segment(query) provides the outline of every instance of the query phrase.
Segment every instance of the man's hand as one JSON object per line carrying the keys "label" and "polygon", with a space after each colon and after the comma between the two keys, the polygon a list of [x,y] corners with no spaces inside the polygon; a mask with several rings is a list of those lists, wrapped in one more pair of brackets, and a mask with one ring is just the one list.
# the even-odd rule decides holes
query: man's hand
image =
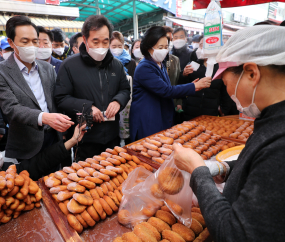
{"label": "man's hand", "polygon": [[92,106],[93,116],[93,121],[96,122],[100,122],[98,123],[104,122],[104,117],[102,113],[99,109],[94,106]]}
{"label": "man's hand", "polygon": [[192,73],[193,73],[194,69],[190,66],[192,65],[188,65],[184,68],[183,72],[183,76],[187,76]]}
{"label": "man's hand", "polygon": [[74,122],[70,121],[72,119],[67,116],[62,114],[56,113],[43,113],[42,118],[42,123],[48,125],[52,128],[60,132],[64,132],[68,129],[73,125],[74,125]]}
{"label": "man's hand", "polygon": [[181,105],[177,105],[177,111],[182,110],[182,106]]}
{"label": "man's hand", "polygon": [[0,142],[4,136],[5,135],[0,134]]}
{"label": "man's hand", "polygon": [[108,119],[114,117],[120,109],[120,104],[116,101],[114,101],[110,103],[107,109],[105,115],[106,113],[106,116]]}

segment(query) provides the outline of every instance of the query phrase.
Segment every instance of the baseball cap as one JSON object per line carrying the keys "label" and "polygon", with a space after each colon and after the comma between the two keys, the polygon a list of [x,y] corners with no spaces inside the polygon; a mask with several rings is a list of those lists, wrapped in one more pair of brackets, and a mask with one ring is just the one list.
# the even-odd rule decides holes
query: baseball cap
{"label": "baseball cap", "polygon": [[219,68],[212,80],[219,79],[221,79],[223,72],[228,68],[238,66],[236,62],[220,62],[219,64]]}
{"label": "baseball cap", "polygon": [[6,50],[4,49],[11,47],[8,42],[7,40],[7,36],[5,39],[4,37],[1,41],[1,46],[0,46],[2,50]]}

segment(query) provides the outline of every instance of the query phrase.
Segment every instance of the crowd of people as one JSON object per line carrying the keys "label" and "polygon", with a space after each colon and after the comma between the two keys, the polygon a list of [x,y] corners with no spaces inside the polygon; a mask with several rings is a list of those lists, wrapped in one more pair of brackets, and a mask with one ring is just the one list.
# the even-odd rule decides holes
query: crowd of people
{"label": "crowd of people", "polygon": [[[166,26],[157,26],[149,28],[141,39],[136,40],[129,46],[121,32],[114,31],[110,22],[102,15],[88,17],[82,26],[82,32],[74,35],[67,44],[64,32],[60,29],[47,30],[41,26],[36,26],[27,16],[15,16],[9,19],[6,25],[7,38],[1,39],[0,88],[0,129],[1,149],[5,158],[0,161],[0,168],[5,171],[11,163],[16,163],[17,171],[28,170],[32,179],[37,179],[70,164],[72,159],[71,151],[74,146],[74,157],[78,160],[84,160],[120,144],[122,138],[128,143],[169,128],[175,124],[202,115],[231,115],[243,111],[256,118],[254,134],[250,138],[238,162],[229,163],[226,169],[225,179],[229,176],[223,195],[217,190],[208,169],[200,156],[190,149],[174,145],[176,166],[192,174],[190,185],[198,198],[200,207],[210,232],[215,241],[269,241],[274,237],[276,242],[284,240],[284,210],[282,204],[284,197],[283,192],[284,174],[283,123],[285,93],[284,80],[284,47],[285,29],[277,26],[255,26],[238,32],[235,36],[230,38],[218,55],[212,77],[205,77],[208,59],[203,56],[203,35],[193,37],[191,47],[187,41],[187,32],[182,28],[173,29]],[[86,114],[92,117],[92,127],[86,130],[88,124],[79,122],[78,116]],[[179,119],[175,119],[175,110],[184,112]],[[200,65],[196,70],[192,65],[193,61]]]}

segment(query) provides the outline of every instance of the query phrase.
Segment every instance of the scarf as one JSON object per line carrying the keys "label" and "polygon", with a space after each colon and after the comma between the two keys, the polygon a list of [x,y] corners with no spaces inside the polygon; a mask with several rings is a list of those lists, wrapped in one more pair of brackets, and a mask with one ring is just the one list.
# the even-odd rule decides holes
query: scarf
{"label": "scarf", "polygon": [[126,67],[124,66],[129,63],[131,59],[131,57],[128,52],[124,49],[121,55],[117,57],[118,56],[113,56],[116,58],[122,63],[127,74],[128,74],[128,71]]}

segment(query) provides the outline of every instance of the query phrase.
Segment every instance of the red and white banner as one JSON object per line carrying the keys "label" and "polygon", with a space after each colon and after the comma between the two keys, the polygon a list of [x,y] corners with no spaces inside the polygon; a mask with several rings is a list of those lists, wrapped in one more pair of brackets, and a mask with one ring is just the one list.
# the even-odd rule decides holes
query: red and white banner
{"label": "red and white banner", "polygon": [[182,0],[176,0],[176,17],[182,17]]}

